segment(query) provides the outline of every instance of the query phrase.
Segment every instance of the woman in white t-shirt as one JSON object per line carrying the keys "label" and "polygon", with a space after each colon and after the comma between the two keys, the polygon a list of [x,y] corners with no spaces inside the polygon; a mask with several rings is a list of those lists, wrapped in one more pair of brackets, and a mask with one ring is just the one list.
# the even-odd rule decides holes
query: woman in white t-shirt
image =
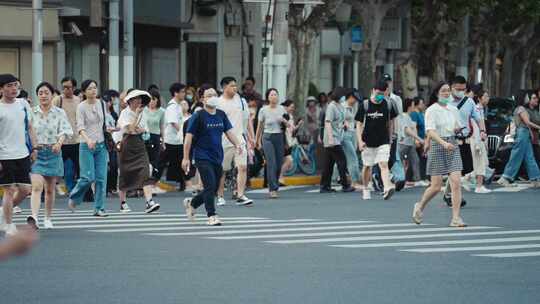
{"label": "woman in white t-shirt", "polygon": [[463,167],[456,137],[456,135],[462,128],[459,117],[459,113],[457,108],[448,104],[452,99],[450,87],[448,83],[440,83],[432,94],[430,102],[433,104],[427,109],[425,119],[426,130],[430,139],[429,149],[427,163],[427,175],[431,176],[431,185],[425,191],[420,202],[414,204],[413,217],[413,221],[419,225],[423,219],[423,211],[429,202],[439,193],[442,186],[442,180],[444,175],[449,175],[452,193],[452,219],[450,223],[450,227],[465,227],[466,225],[460,216],[461,198],[461,172]]}
{"label": "woman in white t-shirt", "polygon": [[130,190],[136,190],[142,188],[146,202],[145,212],[150,213],[159,210],[160,205],[154,202],[152,195],[152,190],[154,182],[151,176],[149,159],[144,141],[142,135],[148,131],[146,120],[143,116],[144,107],[150,102],[151,95],[145,91],[137,90],[133,90],[127,95],[125,99],[129,105],[121,113],[117,124],[120,129],[120,133],[122,136],[118,157],[119,161],[119,184],[120,212],[127,212],[131,211],[126,202],[126,192]]}

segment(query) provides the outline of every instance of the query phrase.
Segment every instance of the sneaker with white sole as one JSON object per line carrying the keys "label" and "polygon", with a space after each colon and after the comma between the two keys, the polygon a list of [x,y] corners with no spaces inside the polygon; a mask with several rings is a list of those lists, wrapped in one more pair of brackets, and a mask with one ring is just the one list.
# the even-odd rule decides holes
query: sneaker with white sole
{"label": "sneaker with white sole", "polygon": [[388,200],[392,197],[395,192],[395,187],[392,187],[390,188],[384,192],[383,198],[384,200]]}
{"label": "sneaker with white sole", "polygon": [[510,183],[510,181],[503,177],[500,177],[498,181],[497,179],[497,184],[498,184],[504,187],[513,187],[514,185]]}
{"label": "sneaker with white sole", "polygon": [[13,235],[17,234],[17,229],[15,224],[13,223],[9,224],[6,224],[6,228],[5,230],[6,236],[15,236]]}
{"label": "sneaker with white sole", "polygon": [[16,214],[20,214],[24,211],[18,206],[14,206],[13,209],[13,213]]}
{"label": "sneaker with white sole", "polygon": [[56,190],[58,195],[60,196],[64,196],[68,193],[65,190],[64,186],[60,184],[56,185]]}
{"label": "sneaker with white sole", "polygon": [[492,192],[492,190],[488,189],[483,186],[480,187],[475,189],[475,193],[480,194],[488,194]]}
{"label": "sneaker with white sole", "polygon": [[365,200],[371,200],[371,191],[369,189],[365,189],[361,192],[363,193],[362,195],[362,199]]}
{"label": "sneaker with white sole", "polygon": [[452,219],[449,226],[452,227],[467,227],[467,226],[466,222],[465,224],[461,217],[457,217]]}
{"label": "sneaker with white sole", "polygon": [[35,230],[38,230],[39,228],[38,222],[37,218],[36,218],[32,216],[28,216],[26,220],[27,224],[32,228]]}
{"label": "sneaker with white sole", "polygon": [[427,187],[431,184],[429,182],[422,180],[415,183],[416,188],[417,187]]}
{"label": "sneaker with white sole", "polygon": [[252,205],[254,201],[248,198],[244,195],[240,197],[236,200],[236,205],[239,206],[245,206]]}
{"label": "sneaker with white sole", "polygon": [[108,215],[105,210],[95,210],[93,216],[98,217],[108,217]]}
{"label": "sneaker with white sole", "polygon": [[122,213],[126,213],[131,212],[131,210],[129,206],[126,202],[122,202],[120,206],[120,212]]}
{"label": "sneaker with white sole", "polygon": [[226,204],[226,200],[222,197],[218,197],[217,200],[217,206],[225,206]]}
{"label": "sneaker with white sole", "polygon": [[210,226],[221,226],[222,224],[221,220],[220,219],[217,215],[213,215],[215,216],[209,216],[207,224]]}
{"label": "sneaker with white sole", "polygon": [[423,219],[423,213],[421,209],[420,203],[415,203],[412,217],[414,222],[419,225],[422,223]]}
{"label": "sneaker with white sole", "polygon": [[192,200],[192,198],[185,198],[183,202],[187,218],[191,221],[194,221],[195,219],[196,211],[191,204]]}
{"label": "sneaker with white sole", "polygon": [[53,229],[54,227],[54,226],[50,218],[44,218],[44,224],[43,222],[44,229]]}
{"label": "sneaker with white sole", "polygon": [[160,205],[152,200],[150,200],[150,201],[146,203],[145,213],[149,214],[150,213],[157,211],[160,209]]}

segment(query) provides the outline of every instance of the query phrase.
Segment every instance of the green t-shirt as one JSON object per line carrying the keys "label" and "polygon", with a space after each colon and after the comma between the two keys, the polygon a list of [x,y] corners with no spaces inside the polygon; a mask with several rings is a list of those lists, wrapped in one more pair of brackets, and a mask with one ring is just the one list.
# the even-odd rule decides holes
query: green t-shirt
{"label": "green t-shirt", "polygon": [[145,116],[147,120],[146,123],[151,134],[161,135],[161,127],[164,123],[164,113],[165,113],[164,109],[160,108],[155,111],[152,111],[148,109],[150,108],[145,108]]}

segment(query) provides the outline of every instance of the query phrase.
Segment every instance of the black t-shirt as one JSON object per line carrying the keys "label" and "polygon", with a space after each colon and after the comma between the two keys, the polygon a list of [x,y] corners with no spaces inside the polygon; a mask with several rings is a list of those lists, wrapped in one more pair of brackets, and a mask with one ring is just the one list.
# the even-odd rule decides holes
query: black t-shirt
{"label": "black t-shirt", "polygon": [[390,120],[394,119],[398,115],[394,107],[389,108],[386,100],[379,104],[375,104],[369,100],[366,114],[364,103],[361,103],[354,120],[364,123],[364,127],[362,136],[362,140],[365,142],[367,147],[375,148],[390,143],[389,132],[388,128]]}

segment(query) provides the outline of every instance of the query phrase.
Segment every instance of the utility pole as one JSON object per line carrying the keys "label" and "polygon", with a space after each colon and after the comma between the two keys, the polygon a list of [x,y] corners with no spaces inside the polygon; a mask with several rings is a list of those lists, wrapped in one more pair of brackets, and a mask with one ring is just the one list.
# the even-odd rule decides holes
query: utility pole
{"label": "utility pole", "polygon": [[[32,3],[33,20],[32,41],[32,88],[35,88],[43,79],[43,52],[42,48],[43,42],[43,5],[42,0],[33,0]],[[35,102],[37,101],[37,97],[33,89],[32,91],[33,101]]]}
{"label": "utility pole", "polygon": [[133,0],[123,0],[123,13],[124,11],[123,26],[124,35],[123,44],[123,68],[124,90],[134,87],[134,57],[133,59],[134,52],[133,29]]}
{"label": "utility pole", "polygon": [[119,0],[109,0],[109,43],[109,48],[108,52],[109,56],[108,68],[109,76],[109,83],[108,85],[109,89],[119,90],[120,88],[119,78],[120,74],[119,61]]}
{"label": "utility pole", "polygon": [[273,50],[273,61],[274,65],[273,72],[273,85],[278,91],[280,95],[280,102],[285,100],[287,95],[288,58],[288,20],[289,0],[276,0],[275,5],[275,22]]}
{"label": "utility pole", "polygon": [[458,56],[457,61],[456,74],[468,78],[468,43],[469,31],[470,17],[471,16],[467,15],[463,17],[462,24],[462,29],[460,39]]}

